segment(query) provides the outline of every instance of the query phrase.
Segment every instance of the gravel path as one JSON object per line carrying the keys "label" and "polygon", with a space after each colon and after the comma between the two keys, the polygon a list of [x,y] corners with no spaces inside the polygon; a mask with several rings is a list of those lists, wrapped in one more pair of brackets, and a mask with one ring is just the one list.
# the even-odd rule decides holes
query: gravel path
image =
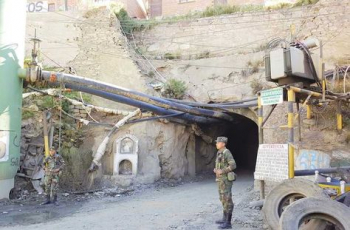
{"label": "gravel path", "polygon": [[[32,207],[23,207],[21,211],[12,208],[10,211],[3,213],[0,208],[0,225],[1,229],[15,230],[60,229],[68,230],[71,229],[77,230],[84,229],[115,229],[122,230],[126,229],[131,230],[135,229],[149,230],[180,229],[193,230],[197,229],[203,230],[216,229],[215,220],[221,217],[221,207],[218,197],[216,183],[211,179],[207,179],[197,182],[189,182],[175,187],[171,187],[147,189],[139,193],[129,196],[102,197],[98,199],[89,200],[82,204],[78,205],[69,205],[63,204],[58,207],[53,206],[49,207],[36,206]],[[249,202],[257,199],[257,194],[252,191],[253,183],[253,178],[249,176],[240,176],[238,181],[235,182],[233,188],[233,199],[235,203],[234,220],[233,229],[256,230],[263,229],[262,218],[259,210],[253,209],[248,206]]]}

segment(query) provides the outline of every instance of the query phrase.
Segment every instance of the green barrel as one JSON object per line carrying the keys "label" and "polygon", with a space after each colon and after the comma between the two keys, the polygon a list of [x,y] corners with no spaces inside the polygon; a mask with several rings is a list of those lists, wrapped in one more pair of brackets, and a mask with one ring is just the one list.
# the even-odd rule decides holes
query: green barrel
{"label": "green barrel", "polygon": [[19,69],[23,68],[24,56],[26,8],[26,0],[0,0],[0,199],[9,197],[9,192],[14,186],[14,178],[19,167],[20,157],[21,129],[22,87],[22,81],[18,76]]}

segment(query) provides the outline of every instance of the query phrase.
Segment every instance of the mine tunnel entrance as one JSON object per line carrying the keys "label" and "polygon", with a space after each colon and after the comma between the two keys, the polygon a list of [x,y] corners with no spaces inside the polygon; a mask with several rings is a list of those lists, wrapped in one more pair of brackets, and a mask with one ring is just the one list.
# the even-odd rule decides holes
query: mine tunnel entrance
{"label": "mine tunnel entrance", "polygon": [[227,148],[230,149],[237,164],[237,171],[245,171],[254,172],[256,162],[258,146],[259,146],[258,133],[258,127],[256,123],[249,119],[243,116],[239,115],[235,115],[235,119],[237,120],[237,123],[230,125],[221,135],[228,137],[228,141]]}
{"label": "mine tunnel entrance", "polygon": [[[235,122],[230,124],[226,123],[205,126],[201,127],[205,133],[215,139],[219,136],[224,136],[228,137],[227,147],[232,153],[237,165],[237,170],[238,172],[252,175],[255,169],[258,148],[259,144],[258,135],[258,127],[256,123],[247,117],[237,114],[231,114],[235,121]],[[200,144],[201,146],[197,147],[196,156],[196,172],[199,173],[207,171],[212,171],[215,165],[216,149],[214,144],[205,146]]]}

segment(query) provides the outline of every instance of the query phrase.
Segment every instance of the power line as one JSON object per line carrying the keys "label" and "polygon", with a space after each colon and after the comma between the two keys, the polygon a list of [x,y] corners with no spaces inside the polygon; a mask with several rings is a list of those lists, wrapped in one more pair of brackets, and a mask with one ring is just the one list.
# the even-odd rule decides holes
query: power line
{"label": "power line", "polygon": [[[258,21],[261,23],[265,23],[263,24],[258,25],[254,25],[247,27],[248,26],[243,27],[227,29],[220,30],[214,31],[208,31],[203,33],[188,35],[177,36],[171,37],[163,37],[157,38],[158,42],[160,40],[170,40],[180,38],[190,37],[197,36],[205,35],[209,33],[214,33],[225,32],[239,29],[250,28],[261,26],[265,24],[271,24],[269,23],[273,20],[267,20],[265,21]],[[140,38],[144,41],[148,41],[149,40],[151,41],[155,38]],[[295,18],[291,19],[286,19],[285,22],[293,21]],[[238,25],[242,23],[240,23],[235,23],[235,25]],[[341,14],[337,13],[337,15],[343,15]],[[311,18],[315,16],[310,16],[310,18]],[[325,15],[324,15],[322,16],[327,16]],[[347,17],[345,18],[350,18],[348,17]],[[207,24],[206,26],[208,26]]]}
{"label": "power line", "polygon": [[[239,18],[251,16],[253,14],[263,14],[261,15],[268,13],[269,15],[274,14],[283,14],[280,12],[284,10],[276,10],[272,12],[270,11],[264,10],[260,10],[262,11],[255,11],[237,12],[230,14],[223,15],[227,18]],[[211,17],[195,17],[193,18],[186,18],[188,19],[174,21],[174,19],[167,19],[160,20],[157,22],[164,23],[185,22],[190,22],[196,20],[210,20],[213,18]],[[55,11],[49,11],[52,13],[71,19],[76,20],[82,23],[87,23],[80,19]],[[300,7],[298,8],[292,9],[288,9],[288,12],[295,11],[302,11],[304,7]],[[145,22],[152,23],[151,21],[147,20],[136,20],[140,22]],[[241,15],[237,16],[237,14],[243,14],[241,13],[252,14],[250,15]],[[61,22],[63,23],[68,21],[59,20],[61,21],[57,21],[57,22]],[[100,23],[104,24],[108,22],[93,22],[96,23]],[[135,22],[132,20],[125,20],[128,22]],[[49,9],[47,8],[42,8],[47,10]],[[214,15],[217,16],[223,16],[221,15]],[[53,22],[51,21],[46,21],[49,22]],[[175,18],[176,20],[176,15]]]}
{"label": "power line", "polygon": [[[232,51],[233,49],[242,48],[243,48],[245,44],[243,44],[237,47],[229,47],[229,49],[220,50],[212,51],[213,52],[219,52],[216,54],[219,54],[225,52]],[[215,66],[204,66],[198,65],[197,66],[202,67],[219,68],[230,68],[243,69],[245,68],[229,67],[225,66],[221,67]],[[119,58],[131,59],[128,57],[120,57],[120,55]],[[114,57],[118,57],[119,56],[114,56],[116,55],[111,54],[103,53],[109,55],[113,55]],[[135,59],[138,60],[143,60],[144,62],[144,59]],[[253,43],[257,41],[252,41],[254,42],[250,42]],[[267,39],[265,38],[263,39],[261,40],[263,40]],[[197,65],[191,65],[191,66],[195,66]],[[185,65],[189,65],[187,64],[182,64]],[[77,20],[76,18],[75,20]]]}
{"label": "power line", "polygon": [[[167,23],[188,22],[192,22],[196,20],[201,20],[199,21],[208,20],[212,20],[214,16],[215,17],[225,16],[225,18],[229,18],[230,19],[235,18],[239,18],[255,16],[265,15],[270,16],[274,14],[279,14],[283,15],[283,13],[291,13],[299,11],[304,11],[305,8],[309,8],[308,7],[307,5],[306,7],[290,8],[271,11],[266,10],[256,11],[237,12],[230,14],[219,15],[215,15],[212,17],[202,17],[192,18],[181,20],[174,21],[174,19],[165,20],[161,20],[157,22],[163,23]],[[324,4],[321,6],[337,6],[348,5],[346,4],[341,3],[339,4]],[[131,24],[134,20],[129,20],[125,22],[130,22]],[[153,23],[152,21],[148,21],[149,23]],[[141,21],[144,22],[146,21]]]}
{"label": "power line", "polygon": [[[193,35],[188,35],[176,37],[161,38],[157,38],[157,40],[163,40],[181,38],[188,37],[199,36],[204,34],[211,33],[225,32],[238,29],[239,28],[235,28],[227,30],[228,29],[226,29],[218,31],[209,31],[205,33]],[[75,20],[78,20],[84,22],[82,23],[92,24],[81,20],[77,19],[73,17],[68,16],[64,14],[59,14],[61,13],[53,12],[60,15],[71,18]],[[339,13],[329,13],[331,14],[326,14],[310,16],[306,17],[298,17],[301,18],[305,18],[317,16],[317,17],[330,15],[333,14],[338,14],[339,16]],[[246,22],[234,23],[236,25],[243,23],[248,23],[248,22],[252,23],[252,21],[250,21]],[[277,20],[281,20],[282,19],[277,19],[273,20],[265,20],[266,23],[267,22],[269,22]],[[289,19],[283,19],[283,20],[287,20],[285,21],[296,19],[297,17]],[[153,38],[149,38],[147,39],[142,39],[143,41],[150,40]],[[256,21],[257,22],[264,22],[265,21]],[[206,24],[205,26],[207,26]],[[253,25],[252,27],[254,27]],[[244,28],[243,26],[242,28]]]}
{"label": "power line", "polygon": [[[108,22],[87,22],[84,20],[78,19],[61,13],[55,12],[54,13],[74,20],[82,23],[89,24],[94,24],[99,23],[108,24]],[[196,18],[191,21],[169,21],[167,22],[163,20],[164,21],[158,21],[159,24],[156,26],[161,26],[161,24],[166,23],[174,23],[189,22],[193,22],[193,20],[211,20],[214,18],[210,17],[207,17],[203,18]],[[318,16],[324,16],[336,14],[339,14],[339,12],[333,12],[335,13],[330,13],[318,15],[316,14],[311,16],[303,17],[296,17],[288,19],[286,20],[288,20],[307,18]],[[226,23],[214,24],[209,24],[212,25],[220,25],[233,24],[250,23],[261,22],[261,20],[257,21],[249,21],[237,23],[237,22],[230,23],[224,22]],[[136,22],[142,22],[143,24],[147,23],[152,24],[157,24],[156,22],[150,21],[135,20],[135,21],[130,20],[130,21],[125,23],[126,26],[127,24],[128,23],[133,24]],[[252,13],[248,12],[246,12],[251,14],[247,15],[240,15],[236,17],[230,17],[233,18],[237,18],[252,17]],[[271,16],[271,14],[275,14],[271,12],[267,11],[263,11],[261,12],[267,15],[265,16]],[[271,19],[267,21],[274,21],[285,20],[287,19]],[[344,5],[347,6],[347,4],[343,4],[335,5],[330,4],[330,5],[335,6],[340,6]],[[203,25],[192,25],[189,27],[196,26],[207,26],[207,24]],[[57,21],[55,22],[71,23],[73,22],[61,21]],[[282,14],[280,15],[284,15],[280,12],[276,12],[276,14]],[[172,26],[166,25],[164,26],[168,27]],[[302,9],[298,10],[295,11],[302,11]],[[231,16],[229,16],[225,15],[226,18]],[[187,25],[182,25],[183,28]],[[288,10],[287,13],[291,11],[292,10]],[[215,15],[218,17],[221,15]],[[123,22],[120,23],[123,24]],[[176,27],[178,26],[173,26]]]}
{"label": "power line", "polygon": [[51,61],[60,67],[64,69],[66,68],[60,65],[60,64],[49,57],[49,56],[42,52],[39,52],[42,54]]}

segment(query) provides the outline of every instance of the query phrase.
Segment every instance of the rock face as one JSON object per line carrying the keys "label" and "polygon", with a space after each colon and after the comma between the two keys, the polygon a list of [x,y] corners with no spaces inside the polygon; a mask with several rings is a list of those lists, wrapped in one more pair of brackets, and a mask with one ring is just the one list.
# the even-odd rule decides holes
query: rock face
{"label": "rock face", "polygon": [[[130,55],[127,40],[123,35],[115,16],[110,14],[109,10],[100,9],[95,11],[87,19],[81,19],[85,22],[80,24],[81,36],[78,43],[79,47],[79,52],[75,59],[68,64],[73,67],[77,75],[105,82],[141,92],[152,93],[152,90],[146,87],[147,79],[141,75],[140,71]],[[97,97],[93,97],[93,104],[110,108],[130,108],[123,104],[114,103]]]}
{"label": "rock face", "polygon": [[147,178],[152,182],[161,178],[161,177],[168,178],[177,179],[188,174],[189,170],[189,167],[195,167],[188,165],[188,159],[186,155],[186,148],[191,134],[189,130],[186,126],[169,123],[165,124],[154,121],[150,121],[126,126],[115,134],[111,139],[108,150],[103,159],[103,170],[105,174],[113,175],[113,161],[116,151],[115,140],[126,134],[131,134],[139,138],[139,159],[138,176]]}
{"label": "rock face", "polygon": [[30,118],[30,119],[23,121],[22,124],[21,146],[20,150],[21,154],[20,161],[21,168],[22,166],[21,172],[28,176],[32,176],[33,173],[37,171],[36,165],[41,162],[43,157],[44,149],[44,143],[42,127],[42,123],[40,122],[41,118]]}

